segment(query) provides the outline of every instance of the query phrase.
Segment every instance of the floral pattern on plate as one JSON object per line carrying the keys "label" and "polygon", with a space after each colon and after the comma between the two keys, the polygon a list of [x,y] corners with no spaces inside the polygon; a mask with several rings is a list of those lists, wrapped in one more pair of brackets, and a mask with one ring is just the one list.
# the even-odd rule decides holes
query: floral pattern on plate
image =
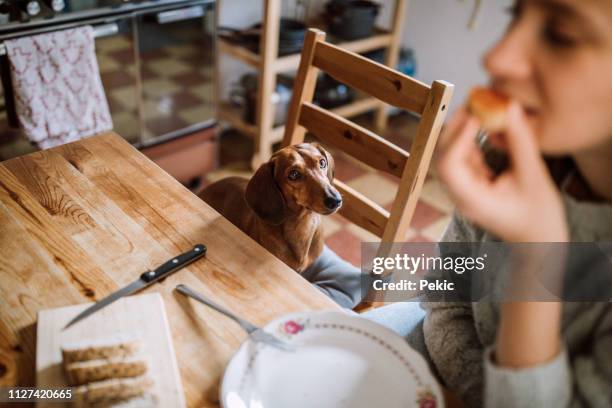
{"label": "floral pattern on plate", "polygon": [[310,319],[291,319],[284,322],[281,322],[278,327],[277,330],[282,337],[289,339],[298,334],[302,332],[308,325]]}
{"label": "floral pattern on plate", "polygon": [[436,408],[437,406],[436,397],[431,390],[427,389],[419,391],[418,395],[417,402],[419,408]]}

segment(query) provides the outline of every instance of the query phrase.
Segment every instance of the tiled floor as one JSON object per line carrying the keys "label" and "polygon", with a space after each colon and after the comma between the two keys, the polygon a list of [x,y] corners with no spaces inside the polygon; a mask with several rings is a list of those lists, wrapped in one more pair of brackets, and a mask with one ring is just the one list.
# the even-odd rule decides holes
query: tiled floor
{"label": "tiled floor", "polygon": [[[433,242],[438,241],[450,219],[453,207],[433,172],[427,176],[406,240],[418,242]],[[336,177],[372,199],[385,208],[390,209],[398,184],[398,179],[370,168],[343,153],[331,149],[336,163]],[[339,215],[335,214],[324,218],[324,231],[326,243],[342,257],[358,267],[360,263],[361,242],[378,242],[379,238],[351,223]],[[207,183],[232,175],[249,177],[252,173],[249,167],[249,154],[252,150],[252,141],[232,132],[223,135],[221,141],[221,168],[205,176]],[[409,148],[411,138],[416,129],[416,121],[406,113],[391,117],[385,137],[405,149]],[[362,125],[367,126],[369,122],[368,116],[355,120]]]}

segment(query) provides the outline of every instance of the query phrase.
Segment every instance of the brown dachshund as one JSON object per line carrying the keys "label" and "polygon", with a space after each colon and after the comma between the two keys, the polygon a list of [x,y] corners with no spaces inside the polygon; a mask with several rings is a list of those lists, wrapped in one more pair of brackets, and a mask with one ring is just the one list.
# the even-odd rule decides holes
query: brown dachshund
{"label": "brown dachshund", "polygon": [[342,203],[342,197],[332,184],[334,173],[334,161],[330,154],[318,144],[304,143],[284,148],[275,153],[267,163],[262,164],[250,180],[238,177],[228,177],[210,185],[198,195],[229,220],[296,271],[302,272],[321,254],[323,247],[320,214],[331,214],[338,210]]}

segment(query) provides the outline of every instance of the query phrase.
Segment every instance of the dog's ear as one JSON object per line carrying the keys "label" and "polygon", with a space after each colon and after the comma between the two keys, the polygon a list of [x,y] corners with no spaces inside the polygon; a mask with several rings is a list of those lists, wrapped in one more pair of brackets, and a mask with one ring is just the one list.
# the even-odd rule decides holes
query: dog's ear
{"label": "dog's ear", "polygon": [[287,210],[284,198],[274,178],[274,162],[272,160],[261,165],[247,185],[245,193],[245,199],[249,207],[262,219],[271,224],[276,225],[283,223],[287,216]]}
{"label": "dog's ear", "polygon": [[327,161],[327,175],[330,182],[332,182],[334,178],[335,166],[335,162],[331,154],[326,150],[318,143],[313,143],[313,146],[317,148],[326,159]]}

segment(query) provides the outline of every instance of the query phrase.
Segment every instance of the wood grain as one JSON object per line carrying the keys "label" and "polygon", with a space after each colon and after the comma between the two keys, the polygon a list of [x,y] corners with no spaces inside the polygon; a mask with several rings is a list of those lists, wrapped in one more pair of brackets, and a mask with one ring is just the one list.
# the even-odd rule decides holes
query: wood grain
{"label": "wood grain", "polygon": [[391,214],[388,225],[382,237],[382,242],[397,242],[405,239],[426,176],[429,169],[431,160],[437,141],[454,89],[452,84],[442,81],[434,81],[415,137],[411,146],[410,157],[404,169],[399,187],[391,209]]}
{"label": "wood grain", "polygon": [[317,42],[315,50],[313,64],[339,81],[345,84],[375,97],[388,104],[419,114],[423,112],[429,92],[429,86],[383,65],[372,61],[364,57],[342,49],[326,42]]}
{"label": "wood grain", "polygon": [[382,237],[389,219],[389,212],[370,199],[341,181],[335,178],[334,184],[343,197],[343,205],[339,211],[341,215],[357,225],[365,229],[379,237]]}
{"label": "wood grain", "polygon": [[259,46],[260,51],[258,85],[255,119],[258,134],[254,141],[255,143],[255,154],[252,160],[252,167],[255,169],[264,162],[268,161],[272,153],[271,133],[273,129],[275,105],[271,103],[273,94],[276,87],[276,74],[273,68],[274,61],[277,59],[281,13],[281,0],[264,0],[264,20],[262,24],[262,32],[260,37]]}
{"label": "wood grain", "polygon": [[[407,0],[395,0],[394,10],[391,19],[391,27],[389,44],[388,48],[386,48],[383,62],[386,67],[396,67],[398,62],[402,36],[402,29],[406,16],[406,6]],[[387,107],[385,104],[381,104],[377,110],[375,116],[374,125],[378,132],[382,133],[387,123]]]}
{"label": "wood grain", "polygon": [[325,40],[325,32],[313,29],[309,29],[306,34],[302,50],[300,63],[294,83],[302,85],[294,87],[291,104],[289,106],[284,132],[283,146],[287,146],[295,144],[304,139],[305,131],[304,127],[300,126],[299,121],[301,107],[304,102],[311,102],[314,94],[318,73],[318,69],[312,65],[315,48],[318,42]]}
{"label": "wood grain", "polygon": [[177,283],[185,283],[257,324],[263,324],[285,313],[301,310],[337,309],[335,304],[162,170],[114,133],[108,133],[0,163],[0,384],[34,386],[35,324],[38,310],[98,300],[133,280],[141,273],[200,242],[208,246],[207,256],[143,292],[159,292],[164,298],[188,407],[217,407],[219,381],[227,362],[245,336],[231,320],[172,293]]}
{"label": "wood grain", "polygon": [[408,153],[369,130],[362,127],[329,111],[307,102],[303,102],[301,106],[299,123],[315,135],[321,141],[330,143],[342,151],[367,164],[374,168],[396,176],[401,177],[409,155]]}

